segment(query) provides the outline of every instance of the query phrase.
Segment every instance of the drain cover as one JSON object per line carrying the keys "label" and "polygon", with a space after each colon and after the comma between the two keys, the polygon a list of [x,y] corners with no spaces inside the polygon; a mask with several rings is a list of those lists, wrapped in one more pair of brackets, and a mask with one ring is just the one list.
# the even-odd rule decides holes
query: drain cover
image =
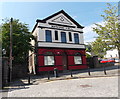
{"label": "drain cover", "polygon": [[86,84],[84,85],[80,85],[80,86],[85,88],[86,87],[93,87],[90,85]]}

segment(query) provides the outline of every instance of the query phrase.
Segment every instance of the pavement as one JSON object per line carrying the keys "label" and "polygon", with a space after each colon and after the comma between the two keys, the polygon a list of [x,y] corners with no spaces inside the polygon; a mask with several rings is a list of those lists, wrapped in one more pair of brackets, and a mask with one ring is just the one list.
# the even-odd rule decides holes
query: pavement
{"label": "pavement", "polygon": [[51,73],[49,81],[48,79],[48,75],[32,75],[31,78],[30,83],[32,84],[28,84],[28,78],[16,80],[12,82],[10,86],[6,87],[3,91],[2,97],[118,97],[118,81],[120,69],[119,68],[120,66],[111,66],[105,68],[106,72],[106,74],[105,75],[104,68],[100,68],[90,69],[90,76],[88,70],[86,70],[72,71],[72,76],[74,77],[71,77],[71,72],[68,71],[68,72],[59,73],[59,77],[55,78],[53,73],[52,75]]}
{"label": "pavement", "polygon": [[[83,78],[87,78],[102,77],[107,77],[116,76],[120,75],[119,70],[120,72],[119,68],[120,66],[111,66],[109,67],[105,67],[105,71],[104,72],[104,68],[94,68],[89,70],[89,69],[80,70],[76,71],[72,71],[72,78],[71,75],[71,71],[67,71],[60,73],[58,73],[58,77],[55,77],[54,74],[50,74],[49,79],[48,81],[48,75],[33,75],[29,78],[31,78],[31,83],[33,84],[41,82],[46,82],[60,80],[72,79]],[[28,79],[22,79],[23,82],[27,84],[28,83]],[[106,75],[105,73],[106,70]],[[90,70],[90,74],[89,72]]]}

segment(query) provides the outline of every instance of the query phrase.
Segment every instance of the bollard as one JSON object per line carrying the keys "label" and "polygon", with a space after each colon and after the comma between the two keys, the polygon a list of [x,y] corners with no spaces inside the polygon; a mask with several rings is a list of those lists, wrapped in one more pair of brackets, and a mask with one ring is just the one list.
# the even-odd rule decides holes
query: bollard
{"label": "bollard", "polygon": [[58,73],[58,69],[56,69],[57,74],[56,77],[59,77]]}
{"label": "bollard", "polygon": [[103,70],[104,68],[104,74],[107,75],[106,70],[104,65]]}
{"label": "bollard", "polygon": [[58,77],[58,69],[56,68],[54,68],[54,76],[57,77]]}
{"label": "bollard", "polygon": [[71,71],[71,77],[73,77],[72,70]]}
{"label": "bollard", "polygon": [[88,75],[90,76],[91,75],[90,72],[90,67],[88,67]]}
{"label": "bollard", "polygon": [[48,71],[48,81],[50,78],[50,73],[49,72],[51,71]]}
{"label": "bollard", "polygon": [[[3,82],[1,82],[0,85],[0,90],[4,88]],[[3,81],[3,80],[2,79],[2,81]]]}
{"label": "bollard", "polygon": [[30,84],[30,74],[28,74],[28,84]]}

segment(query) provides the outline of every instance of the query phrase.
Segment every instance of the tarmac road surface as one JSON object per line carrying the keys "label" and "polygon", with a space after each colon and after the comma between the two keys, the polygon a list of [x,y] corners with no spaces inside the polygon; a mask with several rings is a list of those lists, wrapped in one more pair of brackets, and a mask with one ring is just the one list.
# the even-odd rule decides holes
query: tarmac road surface
{"label": "tarmac road surface", "polygon": [[42,82],[34,85],[28,85],[20,86],[17,88],[13,88],[9,89],[8,96],[9,97],[118,97],[118,76],[114,76],[110,77],[102,77],[84,78],[73,79],[63,80],[59,80],[46,82]]}

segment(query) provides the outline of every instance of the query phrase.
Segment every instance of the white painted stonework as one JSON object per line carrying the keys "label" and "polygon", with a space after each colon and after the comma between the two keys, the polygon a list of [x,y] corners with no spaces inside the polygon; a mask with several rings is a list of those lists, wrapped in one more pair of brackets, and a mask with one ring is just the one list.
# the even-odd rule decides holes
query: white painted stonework
{"label": "white painted stonework", "polygon": [[56,43],[42,42],[38,42],[38,46],[41,47],[53,47],[57,48],[55,47],[60,48],[85,48],[85,46],[84,45],[74,44],[70,44],[60,43]]}
{"label": "white painted stonework", "polygon": [[[54,34],[56,30],[57,29],[52,30],[54,29],[49,29],[45,28],[43,29],[39,28],[38,37],[38,41],[46,41],[45,38],[45,30],[50,30],[52,33],[52,42],[61,42],[61,34],[59,33],[64,32],[66,32],[66,35],[67,43],[73,43],[74,45],[74,33],[78,33],[79,37],[79,42],[80,44],[84,44],[83,35],[83,33],[73,32],[69,31],[57,30],[58,32],[58,40],[55,40],[55,34]],[[72,41],[69,41],[69,37],[68,32],[71,32],[72,34]]]}
{"label": "white painted stonework", "polygon": [[[84,45],[80,45],[80,44],[84,44],[84,42],[83,33],[79,33],[84,31],[81,29],[83,28],[77,28],[76,24],[75,24],[68,18],[62,13],[59,14],[49,19],[44,23],[42,22],[38,22],[38,23],[33,33],[34,36],[36,34],[37,36],[37,40],[39,43],[38,46],[40,47],[44,46],[42,47],[57,47],[61,48],[59,47],[72,48],[85,48],[85,46]],[[52,34],[52,40],[51,44],[50,42],[48,43],[47,41],[46,43],[46,39],[45,30],[50,30]],[[66,44],[60,43],[61,42],[61,32],[65,32],[66,34],[66,38],[67,42],[65,42],[70,44]],[[75,44],[74,37],[74,33],[77,33],[79,36],[79,44]],[[58,31],[58,40],[55,40],[55,31]],[[71,32],[72,36],[72,41],[69,41],[69,34],[67,33]],[[52,43],[53,42],[55,43],[52,44]],[[38,41],[43,41],[41,42]],[[58,42],[59,42],[58,44],[57,42]]]}
{"label": "white painted stonework", "polygon": [[47,23],[51,23],[62,24],[72,26],[77,26],[72,22],[62,13],[58,14],[60,15],[57,15],[54,17],[48,20]]}

